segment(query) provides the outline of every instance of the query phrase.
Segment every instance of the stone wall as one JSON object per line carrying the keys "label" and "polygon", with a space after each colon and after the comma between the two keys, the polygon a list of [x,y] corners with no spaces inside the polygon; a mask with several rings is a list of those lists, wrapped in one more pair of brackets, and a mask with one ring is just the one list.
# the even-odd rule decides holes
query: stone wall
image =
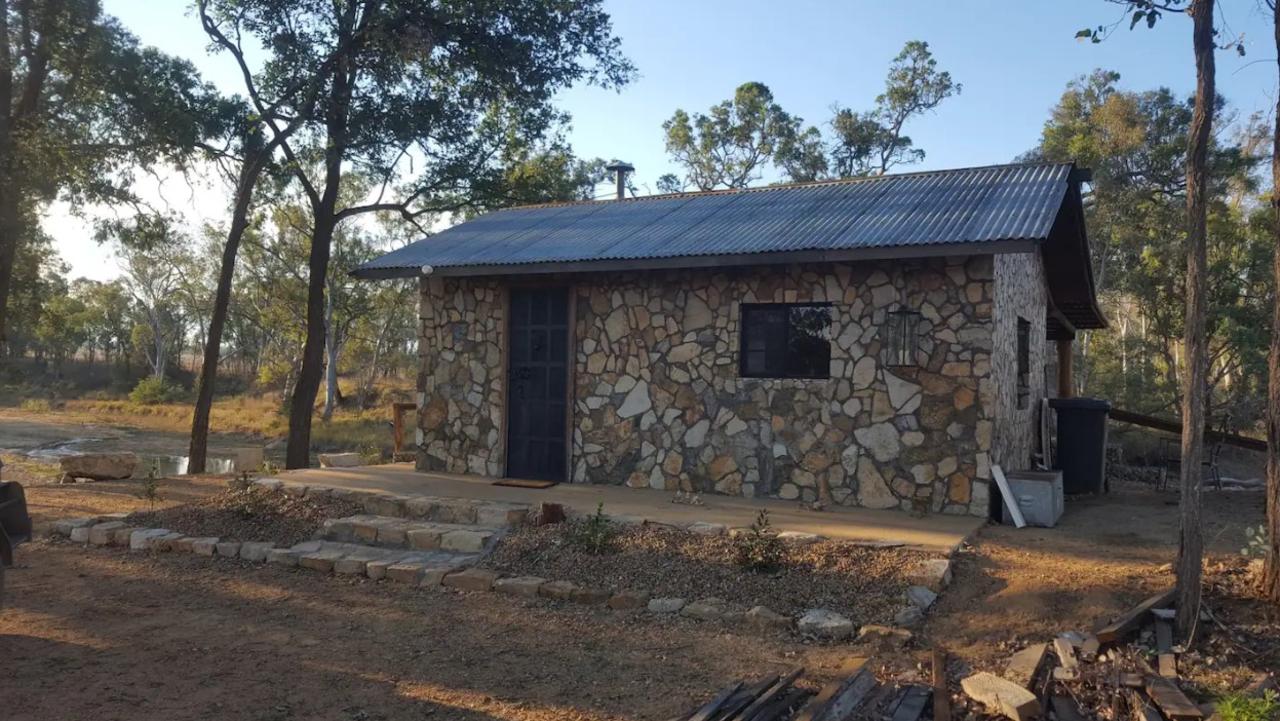
{"label": "stone wall", "polygon": [[419,423],[417,468],[421,470],[501,476],[505,470],[503,429],[504,399],[505,290],[501,282],[493,279],[449,278],[434,277],[421,280],[419,310]]}
{"label": "stone wall", "polygon": [[[1044,293],[1038,256],[1022,255],[776,267],[681,270],[580,276],[569,283],[574,321],[571,481],[774,497],[985,516],[992,458],[1011,458],[1030,448],[1021,422],[995,423],[1006,399],[1003,389],[1006,333],[1016,333],[1016,321],[1000,317],[1032,308],[1033,386],[1043,365]],[[502,280],[478,278],[432,278],[422,283],[419,469],[499,476],[503,474],[505,287]],[[823,302],[832,304],[830,379],[768,379],[739,377],[739,306],[751,302]],[[921,313],[917,367],[886,366],[880,334],[887,315],[904,302]]]}
{"label": "stone wall", "polygon": [[[991,369],[992,258],[987,256],[906,263],[871,263],[599,276],[575,287],[578,345],[573,481],[814,500],[823,497],[840,504],[986,514],[988,472],[978,462],[991,449],[993,396],[982,392]],[[822,380],[741,378],[738,363],[740,302],[831,302],[831,378]],[[905,290],[907,307],[922,311],[918,368],[889,368],[883,365],[880,332],[888,312],[901,304]]]}
{"label": "stone wall", "polygon": [[[992,381],[995,393],[995,411],[996,425],[991,460],[1007,470],[1018,470],[1031,468],[1031,456],[1039,441],[1038,426],[1040,400],[1046,397],[1046,353],[1056,353],[1046,342],[1046,323],[1047,293],[1043,265],[1039,253],[997,255],[994,262],[995,280],[995,319],[993,332]],[[1020,317],[1030,323],[1030,354],[1029,393],[1025,408],[1019,408],[1017,402],[1017,324]]]}

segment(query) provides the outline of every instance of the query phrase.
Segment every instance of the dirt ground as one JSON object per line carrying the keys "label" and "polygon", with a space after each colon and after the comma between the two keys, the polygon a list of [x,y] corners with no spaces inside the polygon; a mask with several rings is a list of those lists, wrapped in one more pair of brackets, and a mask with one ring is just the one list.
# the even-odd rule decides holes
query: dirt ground
{"label": "dirt ground", "polygon": [[[20,565],[8,575],[8,607],[0,613],[0,657],[12,661],[0,684],[7,720],[44,719],[359,719],[662,719],[689,708],[735,680],[803,664],[817,683],[832,675],[846,657],[867,651],[853,646],[817,646],[679,619],[664,619],[485,594],[462,600],[458,595],[194,557],[137,555],[40,541],[20,549]],[[1071,629],[1087,629],[1173,581],[1161,567],[1173,560],[1176,544],[1176,495],[1125,486],[1109,497],[1074,501],[1059,529],[985,528],[958,560],[957,577],[916,639],[918,650],[941,646],[959,658],[954,669],[999,670],[1014,647]],[[135,483],[32,487],[29,497],[39,519],[142,507]],[[1204,500],[1211,563],[1238,555],[1244,525],[1257,525],[1263,512],[1261,493],[1207,493]],[[222,489],[221,480],[165,482],[166,504]],[[896,668],[911,667],[916,650],[895,657]]]}

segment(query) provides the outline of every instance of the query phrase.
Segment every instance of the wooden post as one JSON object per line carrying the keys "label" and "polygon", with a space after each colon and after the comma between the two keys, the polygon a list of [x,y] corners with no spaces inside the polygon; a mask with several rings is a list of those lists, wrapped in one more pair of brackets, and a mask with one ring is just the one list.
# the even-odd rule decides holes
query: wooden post
{"label": "wooden post", "polygon": [[1058,398],[1069,398],[1073,396],[1073,339],[1068,338],[1056,340],[1058,359]]}

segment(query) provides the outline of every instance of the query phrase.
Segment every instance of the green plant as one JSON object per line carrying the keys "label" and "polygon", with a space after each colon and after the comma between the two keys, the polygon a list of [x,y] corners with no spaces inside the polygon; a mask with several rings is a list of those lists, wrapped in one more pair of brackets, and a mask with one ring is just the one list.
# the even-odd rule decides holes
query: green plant
{"label": "green plant", "polygon": [[609,550],[616,535],[616,529],[613,524],[603,512],[603,503],[599,503],[595,513],[584,520],[577,520],[569,524],[567,537],[570,544],[578,547],[594,555],[600,555]]}
{"label": "green plant", "polygon": [[365,465],[377,465],[383,463],[384,458],[382,449],[379,445],[373,444],[365,444],[360,449],[360,457]]}
{"label": "green plant", "polygon": [[153,405],[173,402],[179,400],[183,394],[182,388],[162,378],[152,376],[139,381],[129,394],[130,401],[143,405]]}
{"label": "green plant", "polygon": [[1250,558],[1265,558],[1268,552],[1268,545],[1264,525],[1258,525],[1257,527],[1245,527],[1245,546],[1241,548],[1241,555]]}
{"label": "green plant", "polygon": [[1275,691],[1269,689],[1261,696],[1248,695],[1243,693],[1233,693],[1224,697],[1217,706],[1217,713],[1223,721],[1277,721],[1280,717],[1280,698]]}
{"label": "green plant", "polygon": [[159,472],[158,466],[153,465],[148,472],[138,493],[139,498],[147,502],[150,511],[154,511],[156,502],[163,499],[159,491],[159,484],[158,480]]}
{"label": "green plant", "polygon": [[781,566],[784,551],[783,544],[771,527],[767,509],[761,509],[755,521],[747,532],[737,536],[735,540],[735,558],[737,565],[745,569],[757,572],[769,572]]}
{"label": "green plant", "polygon": [[52,410],[51,403],[45,399],[26,399],[21,402],[20,407],[23,411],[40,413],[44,412],[48,412]]}

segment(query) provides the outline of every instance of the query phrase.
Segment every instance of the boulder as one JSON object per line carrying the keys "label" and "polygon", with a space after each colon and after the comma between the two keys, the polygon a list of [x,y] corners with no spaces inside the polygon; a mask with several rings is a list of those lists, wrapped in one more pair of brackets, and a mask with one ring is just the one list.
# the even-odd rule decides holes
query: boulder
{"label": "boulder", "polygon": [[318,457],[322,468],[346,468],[359,466],[363,465],[363,461],[360,455],[356,453],[331,453],[327,454],[319,454]]}
{"label": "boulder", "polygon": [[651,599],[648,603],[647,608],[649,612],[657,614],[671,614],[679,612],[686,605],[685,598],[657,598]]}
{"label": "boulder", "polygon": [[939,593],[950,584],[952,577],[951,561],[944,558],[923,560],[912,574],[911,579],[914,584],[927,588],[935,593]]}
{"label": "boulder", "polygon": [[809,609],[797,621],[797,630],[802,633],[830,640],[842,640],[849,637],[854,632],[854,624],[850,619],[838,613],[824,609]]}
{"label": "boulder", "polygon": [[1012,682],[983,671],[961,680],[961,685],[965,693],[972,699],[984,705],[988,711],[1000,714],[1014,721],[1023,721],[1040,715],[1041,710],[1037,697],[1026,689]]}
{"label": "boulder", "polygon": [[923,586],[909,586],[906,592],[906,598],[908,603],[918,608],[922,611],[927,611],[937,599],[937,594]]}
{"label": "boulder", "polygon": [[138,467],[139,459],[133,452],[120,452],[118,453],[90,453],[65,456],[60,459],[60,468],[64,480],[84,479],[93,480],[118,480],[131,478]]}

